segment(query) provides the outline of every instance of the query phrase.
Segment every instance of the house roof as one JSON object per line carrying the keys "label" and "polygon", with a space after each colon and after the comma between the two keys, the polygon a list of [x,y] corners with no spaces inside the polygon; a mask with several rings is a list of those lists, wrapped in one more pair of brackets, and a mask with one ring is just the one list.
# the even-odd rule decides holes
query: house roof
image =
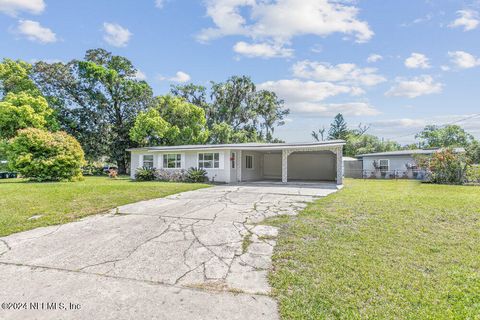
{"label": "house roof", "polygon": [[127,151],[147,151],[151,152],[156,151],[170,151],[193,150],[202,150],[206,149],[210,150],[221,149],[227,149],[260,150],[280,150],[292,148],[299,148],[337,146],[341,146],[345,144],[345,141],[341,140],[328,140],[330,141],[325,141],[310,143],[250,143],[228,144],[218,144],[196,145],[165,146],[159,146],[140,148],[135,148],[127,149]]}
{"label": "house roof", "polygon": [[[357,157],[382,156],[392,156],[413,155],[417,155],[415,154],[424,155],[429,155],[439,151],[443,149],[441,148],[436,148],[434,149],[422,149],[406,150],[402,150],[386,152],[373,153],[357,155]],[[465,148],[455,148],[452,150],[456,153],[460,153],[465,152]]]}

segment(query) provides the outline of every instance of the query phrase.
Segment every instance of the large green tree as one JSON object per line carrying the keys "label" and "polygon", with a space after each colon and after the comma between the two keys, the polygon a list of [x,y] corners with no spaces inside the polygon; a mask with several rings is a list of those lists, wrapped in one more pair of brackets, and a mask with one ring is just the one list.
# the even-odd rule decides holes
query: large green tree
{"label": "large green tree", "polygon": [[261,138],[256,132],[243,129],[236,130],[230,125],[225,122],[215,123],[210,130],[210,134],[209,141],[213,144],[241,143],[254,142],[262,142]]}
{"label": "large green tree", "polygon": [[33,96],[26,92],[18,92],[20,93],[9,92],[1,102],[0,100],[0,139],[8,139],[13,137],[19,129],[27,128],[29,127],[38,128],[57,129],[58,124],[54,116],[54,110],[49,107],[47,101],[42,96]]}
{"label": "large green tree", "polygon": [[[331,124],[328,134],[328,139],[340,139],[345,140],[346,143],[344,147],[344,155],[354,157],[360,154],[391,151],[398,150],[402,148],[400,144],[394,141],[385,141],[373,135],[367,134],[366,133],[369,129],[369,125],[362,125],[361,123],[354,129],[348,129],[347,124],[342,114],[337,114]],[[311,134],[316,141],[323,141],[326,129],[322,128],[317,131],[313,131]]]}
{"label": "large green tree", "polygon": [[201,108],[188,102],[182,98],[168,95],[156,97],[151,107],[148,111],[140,113],[137,117],[134,125],[130,132],[131,138],[136,142],[144,146],[161,145],[172,145],[201,144],[207,141],[209,134],[206,124],[205,111]]}
{"label": "large green tree", "polygon": [[457,125],[438,126],[434,125],[427,125],[421,132],[416,135],[416,138],[421,140],[420,145],[425,148],[453,147],[468,147],[474,140],[473,136],[465,131],[463,128]]}
{"label": "large green tree", "polygon": [[29,63],[19,60],[15,61],[10,59],[4,59],[0,64],[0,96],[5,96],[9,93],[21,93],[19,92],[27,93],[33,96],[38,96],[40,92],[30,77],[32,72],[32,67]]}
{"label": "large green tree", "polygon": [[206,122],[205,111],[201,108],[188,102],[182,98],[181,98],[168,95],[155,98],[154,106],[159,112],[163,119],[169,123],[171,127],[168,134],[166,143],[170,145],[195,144],[202,144],[207,142],[208,136],[208,130],[206,126]]}
{"label": "large green tree", "polygon": [[354,131],[349,133],[346,137],[346,144],[344,147],[344,152],[345,156],[349,156],[354,157],[361,154],[380,152],[393,151],[401,149],[401,145],[394,141],[384,141],[377,137],[373,135],[367,134],[359,134]]}
{"label": "large green tree", "polygon": [[[252,80],[246,76],[232,76],[224,82],[212,82],[209,94],[205,87],[192,84],[181,86],[174,86],[171,90],[172,94],[185,98],[188,101],[204,109],[206,115],[208,128],[212,131],[216,124],[216,133],[231,131],[237,132],[253,141],[276,141],[273,136],[275,127],[284,124],[284,120],[290,111],[284,107],[284,101],[278,98],[274,92],[263,90],[258,90]],[[223,141],[232,134],[223,134],[224,138],[218,140],[219,134],[213,134],[210,142],[214,143],[219,140]],[[248,135],[244,135],[245,131],[250,133]]]}
{"label": "large green tree", "polygon": [[151,108],[146,111],[139,114],[136,118],[134,125],[130,131],[130,138],[141,146],[150,146],[161,145],[165,144],[165,137],[167,133],[171,127],[169,123],[162,118],[159,111],[154,108]]}
{"label": "large green tree", "polygon": [[335,116],[335,117],[333,121],[330,126],[330,128],[328,132],[328,139],[331,140],[342,139],[346,139],[347,135],[349,134],[349,130],[348,130],[346,121],[344,119],[343,115],[340,113]]}
{"label": "large green tree", "polygon": [[83,61],[73,60],[67,63],[57,63],[49,64],[41,61],[35,65],[33,74],[37,85],[52,105],[58,109],[59,116],[63,129],[76,137],[84,147],[88,159],[94,159],[107,154],[112,161],[116,162],[121,173],[125,172],[128,159],[125,149],[135,145],[129,134],[137,115],[142,111],[146,110],[152,101],[152,90],[146,82],[137,80],[135,76],[137,71],[129,60],[123,57],[114,55],[104,49],[93,49],[87,51]]}

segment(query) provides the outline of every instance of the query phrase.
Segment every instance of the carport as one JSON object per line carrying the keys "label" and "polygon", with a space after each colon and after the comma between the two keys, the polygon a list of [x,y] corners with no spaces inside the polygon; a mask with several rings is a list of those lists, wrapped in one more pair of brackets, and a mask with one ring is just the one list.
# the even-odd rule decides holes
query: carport
{"label": "carport", "polygon": [[[342,157],[343,141],[327,141],[318,143],[306,144],[280,144],[276,146],[269,145],[263,148],[260,145],[250,149],[243,149],[239,154],[240,165],[238,167],[238,181],[280,181],[284,183],[311,182],[336,182],[338,185],[343,183]],[[248,161],[248,166],[244,163]],[[253,165],[249,164],[253,161]]]}

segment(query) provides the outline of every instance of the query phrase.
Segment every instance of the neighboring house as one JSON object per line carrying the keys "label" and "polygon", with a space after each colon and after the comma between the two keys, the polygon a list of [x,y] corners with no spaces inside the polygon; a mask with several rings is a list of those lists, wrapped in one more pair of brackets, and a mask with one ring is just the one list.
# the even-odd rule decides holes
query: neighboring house
{"label": "neighboring house", "polygon": [[131,178],[135,179],[135,173],[138,168],[145,167],[169,170],[175,170],[188,169],[192,167],[202,168],[206,170],[210,181],[232,183],[244,181],[277,180],[285,183],[289,181],[332,181],[342,185],[342,152],[344,141],[340,140],[333,140],[313,143],[255,143],[233,144],[203,145],[164,146],[128,149],[131,153]]}
{"label": "neighboring house", "polygon": [[[425,173],[417,167],[415,159],[416,156],[430,156],[442,149],[436,148],[438,149],[429,149],[405,150],[386,152],[363,154],[356,156],[363,162],[363,178],[400,178],[423,179]],[[465,150],[461,148],[456,148],[453,152],[464,152]]]}

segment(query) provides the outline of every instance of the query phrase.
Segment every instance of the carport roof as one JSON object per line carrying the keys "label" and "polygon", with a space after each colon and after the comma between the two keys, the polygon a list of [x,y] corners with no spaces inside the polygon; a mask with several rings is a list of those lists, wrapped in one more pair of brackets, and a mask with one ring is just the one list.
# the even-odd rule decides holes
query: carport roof
{"label": "carport roof", "polygon": [[248,150],[280,150],[287,149],[319,147],[336,146],[343,146],[346,142],[342,140],[328,140],[330,141],[325,141],[310,143],[250,143],[228,144],[218,144],[196,145],[165,146],[160,146],[140,148],[135,148],[127,149],[127,151],[170,151],[193,150],[208,150],[225,149]]}

